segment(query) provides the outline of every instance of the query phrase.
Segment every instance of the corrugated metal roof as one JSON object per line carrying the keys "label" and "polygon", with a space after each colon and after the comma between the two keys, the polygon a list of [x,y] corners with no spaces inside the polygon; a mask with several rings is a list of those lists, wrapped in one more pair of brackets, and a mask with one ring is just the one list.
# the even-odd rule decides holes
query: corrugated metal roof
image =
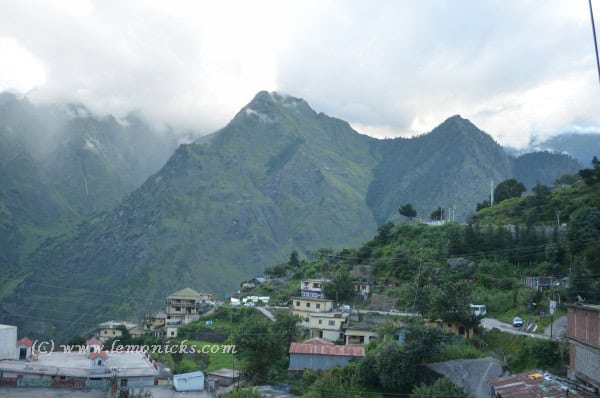
{"label": "corrugated metal roof", "polygon": [[193,299],[193,300],[197,299],[201,297],[201,294],[194,290],[190,288],[185,288],[181,290],[174,293],[173,293],[166,298],[169,299]]}
{"label": "corrugated metal roof", "polygon": [[569,391],[568,397],[582,397],[587,398],[598,397],[592,393],[575,388],[578,386],[567,380],[541,371],[530,371],[506,377],[492,379],[488,382],[494,389],[496,396],[500,396],[503,398],[520,398],[524,397],[541,398],[562,398],[566,396],[566,391]]}
{"label": "corrugated metal roof", "polygon": [[290,354],[307,354],[322,355],[345,356],[361,357],[365,356],[365,351],[364,347],[358,346],[344,346],[336,345],[328,341],[318,338],[313,338],[301,343],[292,342],[289,350]]}

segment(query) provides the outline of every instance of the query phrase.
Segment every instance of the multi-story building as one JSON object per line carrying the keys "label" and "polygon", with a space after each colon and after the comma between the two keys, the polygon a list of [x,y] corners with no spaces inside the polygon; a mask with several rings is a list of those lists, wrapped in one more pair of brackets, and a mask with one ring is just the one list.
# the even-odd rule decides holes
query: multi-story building
{"label": "multi-story building", "polygon": [[368,297],[371,291],[371,284],[367,281],[363,280],[359,280],[357,281],[353,281],[354,289],[356,294],[358,294],[362,295],[365,300],[369,298]]}
{"label": "multi-story building", "polygon": [[198,319],[209,307],[215,305],[211,294],[207,293],[200,293],[190,288],[186,288],[169,295],[166,299],[166,305],[165,312],[150,314],[146,314],[143,321],[143,333],[156,336],[176,337],[178,328]]}
{"label": "multi-story building", "polygon": [[301,281],[301,296],[305,298],[324,299],[325,295],[323,291],[323,285],[330,281],[327,279],[308,279]]}
{"label": "multi-story building", "polygon": [[301,317],[302,319],[302,327],[310,327],[309,316],[311,313],[330,312],[333,310],[334,304],[333,300],[311,298],[301,297],[292,297],[292,313]]}
{"label": "multi-story building", "polygon": [[168,296],[166,302],[166,337],[177,337],[177,328],[188,324],[198,319],[206,306],[206,301],[212,301],[212,296],[207,293],[200,293],[190,288],[185,288]]}
{"label": "multi-story building", "polygon": [[568,319],[567,336],[570,342],[570,359],[568,375],[573,380],[586,383],[600,390],[600,305],[580,304],[567,304],[567,315]]}
{"label": "multi-story building", "polygon": [[321,338],[333,342],[344,340],[344,331],[348,323],[349,313],[333,312],[321,312],[319,313],[311,313],[309,316],[309,325],[311,336]]}

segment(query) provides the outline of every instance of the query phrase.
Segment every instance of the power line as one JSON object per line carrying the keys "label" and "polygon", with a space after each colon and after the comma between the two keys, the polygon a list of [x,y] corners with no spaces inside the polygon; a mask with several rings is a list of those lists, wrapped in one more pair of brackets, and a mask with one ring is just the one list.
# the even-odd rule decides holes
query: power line
{"label": "power line", "polygon": [[596,31],[594,19],[593,10],[591,0],[588,0],[589,7],[591,20],[593,35],[594,45],[597,64],[597,68],[599,81],[600,83],[600,60],[598,51],[598,47],[596,35]]}

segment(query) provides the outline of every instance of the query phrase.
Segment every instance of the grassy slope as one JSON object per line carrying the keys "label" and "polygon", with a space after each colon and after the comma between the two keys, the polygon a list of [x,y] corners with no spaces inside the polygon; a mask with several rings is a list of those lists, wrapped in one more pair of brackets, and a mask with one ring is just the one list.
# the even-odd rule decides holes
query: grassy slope
{"label": "grassy slope", "polygon": [[[579,182],[572,187],[554,190],[551,195],[547,203],[536,212],[536,224],[555,225],[557,221],[556,214],[560,212],[561,223],[568,223],[569,217],[575,210],[584,207],[596,207],[600,201],[600,190],[589,187],[582,182]],[[533,211],[530,201],[530,197],[508,199],[497,204],[493,207],[481,210],[477,214],[481,224],[485,224],[506,225],[510,224],[517,225],[526,225],[529,216]]]}

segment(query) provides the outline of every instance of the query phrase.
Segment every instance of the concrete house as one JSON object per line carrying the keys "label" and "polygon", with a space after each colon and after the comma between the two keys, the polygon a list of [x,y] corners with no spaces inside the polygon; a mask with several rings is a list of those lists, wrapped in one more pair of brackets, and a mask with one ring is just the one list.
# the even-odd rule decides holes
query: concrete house
{"label": "concrete house", "polygon": [[301,317],[302,319],[302,327],[310,327],[310,313],[332,312],[334,305],[334,301],[325,299],[318,299],[302,297],[293,297],[291,305],[292,313]]}
{"label": "concrete house", "polygon": [[137,324],[132,323],[125,321],[114,321],[112,320],[99,324],[98,329],[98,334],[99,338],[102,342],[106,342],[110,339],[117,339],[123,335],[122,327],[126,328],[133,337],[137,336],[141,334],[141,332],[138,328]]}
{"label": "concrete house", "polygon": [[301,294],[302,297],[307,298],[320,299],[324,299],[325,297],[323,290],[323,285],[331,280],[327,279],[308,279],[306,280],[302,280],[300,284]]}
{"label": "concrete house", "polygon": [[470,337],[474,335],[475,331],[475,327],[467,327],[460,322],[454,321],[446,321],[439,319],[435,320],[429,320],[428,325],[432,327],[440,327],[444,329],[444,331],[451,333],[458,336]]}
{"label": "concrete house", "polygon": [[311,313],[309,316],[309,325],[311,337],[318,337],[333,342],[344,340],[344,331],[348,323],[349,313],[333,312],[322,312],[320,313]]}
{"label": "concrete house", "polygon": [[207,301],[212,301],[212,295],[205,293],[200,293],[190,288],[185,288],[168,296],[166,302],[166,320],[165,324],[166,332],[166,337],[176,337],[178,328],[188,324],[198,319],[200,314],[205,310]]}
{"label": "concrete house", "polygon": [[345,331],[345,345],[362,345],[367,344],[372,341],[374,341],[378,338],[378,334],[374,332],[372,326],[365,323],[358,323],[347,327]]}
{"label": "concrete house", "polygon": [[353,281],[354,289],[356,294],[359,294],[366,300],[371,292],[371,286],[370,282],[362,280],[357,280],[359,281]]}
{"label": "concrete house", "polygon": [[[121,386],[134,387],[144,387],[153,386],[155,378],[158,374],[158,366],[147,354],[140,352],[132,352],[110,355],[102,349],[102,342],[96,338],[88,339],[84,351],[65,351],[41,352],[36,350],[31,340],[25,337],[17,341],[10,341],[0,338],[0,353],[13,351],[15,355],[12,359],[0,359],[0,385],[19,387],[41,387],[59,389],[99,389],[107,391],[116,383]],[[5,328],[0,328],[0,332]]]}
{"label": "concrete house", "polygon": [[289,371],[293,372],[298,371],[303,371],[306,369],[326,369],[337,366],[345,366],[352,358],[360,358],[365,356],[365,351],[364,347],[358,346],[344,346],[336,345],[326,340],[318,338],[313,338],[301,343],[292,342],[289,350],[290,360]]}
{"label": "concrete house", "polygon": [[568,320],[567,333],[567,337],[570,343],[569,351],[570,359],[568,373],[569,378],[575,381],[585,383],[594,387],[596,391],[600,390],[600,305],[580,304],[567,304],[567,316]]}
{"label": "concrete house", "polygon": [[16,342],[16,347],[19,361],[20,360],[30,360],[32,357],[32,353],[33,341],[27,337],[22,338]]}

